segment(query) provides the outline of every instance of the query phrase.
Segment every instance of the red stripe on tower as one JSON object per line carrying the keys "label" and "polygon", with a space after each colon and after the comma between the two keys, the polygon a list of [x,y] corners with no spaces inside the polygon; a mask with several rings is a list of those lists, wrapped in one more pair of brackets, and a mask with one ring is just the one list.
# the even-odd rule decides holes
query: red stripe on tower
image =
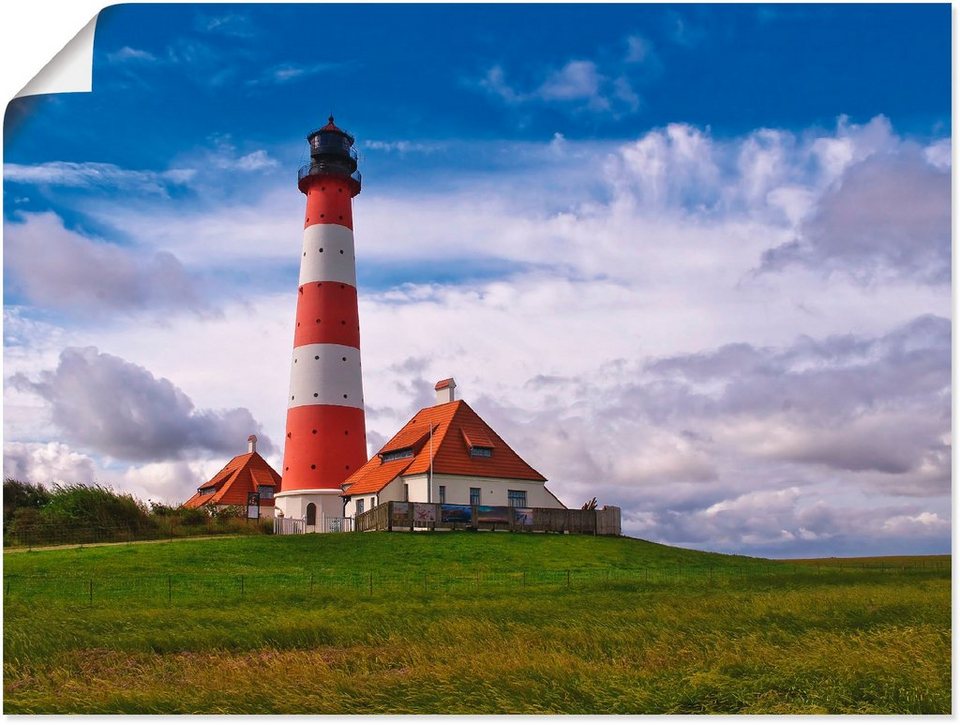
{"label": "red stripe on tower", "polygon": [[304,518],[308,531],[321,529],[321,521],[341,516],[340,483],[366,462],[365,424],[360,361],[359,324],[353,230],[352,201],[361,188],[353,137],[335,125],[331,116],[327,125],[309,135],[311,162],[299,170],[299,188],[306,196],[306,207],[287,418],[281,490],[276,503],[286,517]]}

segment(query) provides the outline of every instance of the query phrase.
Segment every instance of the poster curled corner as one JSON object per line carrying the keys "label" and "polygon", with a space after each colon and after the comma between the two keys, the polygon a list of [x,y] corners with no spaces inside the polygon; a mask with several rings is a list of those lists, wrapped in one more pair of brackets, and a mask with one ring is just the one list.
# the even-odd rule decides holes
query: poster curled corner
{"label": "poster curled corner", "polygon": [[36,95],[58,93],[92,92],[94,37],[99,12],[40,70],[14,98]]}

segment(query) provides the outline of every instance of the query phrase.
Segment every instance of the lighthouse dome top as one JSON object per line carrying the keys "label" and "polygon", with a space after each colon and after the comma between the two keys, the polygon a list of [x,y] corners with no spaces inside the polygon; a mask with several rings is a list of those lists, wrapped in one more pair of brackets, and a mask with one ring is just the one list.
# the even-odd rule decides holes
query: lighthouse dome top
{"label": "lighthouse dome top", "polygon": [[349,140],[348,147],[353,145],[355,141],[354,137],[350,134],[337,126],[334,121],[334,115],[329,115],[327,124],[311,132],[307,137],[312,146],[317,146],[320,142],[322,137],[330,138],[332,134],[337,134],[345,140]]}
{"label": "lighthouse dome top", "polygon": [[361,186],[361,177],[358,167],[359,156],[354,146],[355,141],[354,137],[336,125],[331,114],[326,125],[311,132],[307,137],[310,148],[310,163],[301,167],[298,173],[298,187],[306,194],[311,182],[325,176],[330,176],[345,179],[348,183],[353,196],[359,193]]}

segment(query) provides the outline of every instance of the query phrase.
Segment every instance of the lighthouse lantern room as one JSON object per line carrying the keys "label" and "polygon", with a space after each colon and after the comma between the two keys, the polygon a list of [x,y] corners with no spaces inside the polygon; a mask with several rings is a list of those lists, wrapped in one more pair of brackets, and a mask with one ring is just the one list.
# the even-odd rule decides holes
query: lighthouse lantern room
{"label": "lighthouse lantern room", "polygon": [[340,484],[366,462],[365,420],[360,360],[360,344],[352,208],[352,199],[360,192],[361,182],[353,136],[336,126],[331,115],[328,124],[308,135],[311,161],[298,171],[298,188],[307,198],[291,371],[281,488],[274,501],[281,516],[305,520],[306,531],[324,531],[324,522],[339,519],[343,514]]}

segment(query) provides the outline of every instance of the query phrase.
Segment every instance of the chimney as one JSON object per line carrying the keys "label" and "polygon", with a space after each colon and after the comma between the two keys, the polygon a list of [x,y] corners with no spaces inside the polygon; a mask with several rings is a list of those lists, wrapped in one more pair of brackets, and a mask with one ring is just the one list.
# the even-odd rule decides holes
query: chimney
{"label": "chimney", "polygon": [[256,451],[257,435],[250,435],[247,440],[248,440],[248,453],[255,453]]}
{"label": "chimney", "polygon": [[435,386],[437,401],[436,405],[438,405],[455,401],[455,392],[456,384],[453,378],[449,378],[439,381]]}

